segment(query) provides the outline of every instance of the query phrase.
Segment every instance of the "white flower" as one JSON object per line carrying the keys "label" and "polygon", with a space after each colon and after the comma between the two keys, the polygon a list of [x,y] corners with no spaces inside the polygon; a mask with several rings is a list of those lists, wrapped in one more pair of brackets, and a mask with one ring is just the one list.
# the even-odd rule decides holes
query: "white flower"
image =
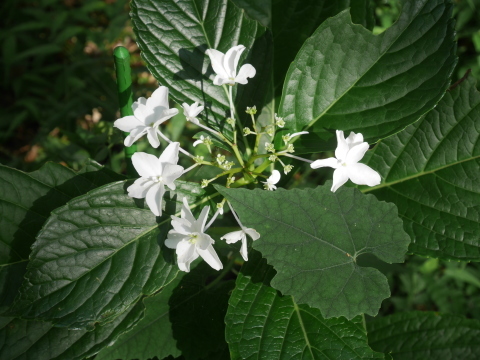
{"label": "white flower", "polygon": [[183,198],[183,204],[181,212],[181,219],[175,216],[171,216],[173,229],[169,231],[165,244],[168,248],[176,249],[178,265],[181,271],[190,272],[190,263],[200,256],[215,270],[219,270],[223,268],[222,264],[212,245],[214,241],[210,236],[204,233],[208,214],[210,207],[206,205],[203,209],[197,221],[190,210],[186,198]]}
{"label": "white flower", "polygon": [[162,201],[165,190],[165,185],[174,191],[176,187],[173,181],[182,175],[184,168],[177,164],[178,160],[179,146],[179,142],[175,142],[168,145],[159,158],[153,155],[141,152],[135,153],[132,157],[132,162],[136,170],[141,177],[135,181],[132,185],[127,188],[128,196],[141,199],[145,198],[147,204],[152,212],[157,216],[162,216]]}
{"label": "white flower", "polygon": [[248,261],[247,240],[247,235],[251,237],[253,241],[257,240],[261,235],[254,229],[245,227],[239,222],[241,230],[236,231],[228,233],[221,237],[222,240],[226,240],[226,243],[229,244],[234,243],[240,240],[242,241],[242,245],[240,251],[242,256],[245,261]]}
{"label": "white flower", "polygon": [[288,133],[288,134],[281,136],[284,142],[286,146],[290,140],[295,137],[300,135],[307,134],[310,132],[304,131],[301,132],[297,132],[292,134]]}
{"label": "white flower", "polygon": [[184,110],[184,114],[187,120],[188,121],[193,122],[191,123],[199,124],[199,120],[196,117],[204,110],[204,106],[200,106],[199,107],[198,102],[194,102],[190,107],[187,103],[183,103],[182,106]]}
{"label": "white flower", "polygon": [[337,147],[335,151],[335,158],[331,158],[314,161],[310,166],[314,169],[322,167],[331,167],[335,169],[333,176],[333,183],[330,191],[335,192],[341,186],[346,183],[349,178],[354,184],[373,186],[380,184],[381,180],[380,175],[368,166],[357,162],[362,159],[369,147],[368,143],[363,141],[363,135],[359,133],[357,134],[351,132],[347,139],[345,139],[343,131],[336,130],[337,140]]}
{"label": "white flower", "polygon": [[236,71],[239,60],[242,53],[245,49],[245,46],[241,45],[237,45],[229,49],[226,54],[214,49],[209,49],[205,52],[210,58],[213,70],[215,71],[216,75],[213,81],[214,85],[222,85],[224,84],[235,85],[235,83],[243,84],[247,84],[248,82],[247,78],[251,78],[255,76],[256,72],[255,68],[250,64],[244,64],[238,73]]}
{"label": "white flower", "polygon": [[174,108],[170,109],[168,101],[168,88],[164,86],[160,86],[148,99],[142,97],[132,104],[132,108],[134,115],[121,118],[114,122],[114,126],[125,132],[131,133],[126,137],[124,142],[125,146],[130,146],[141,137],[146,134],[149,142],[153,148],[157,148],[160,144],[157,133],[159,125],[177,114],[178,110]]}
{"label": "white flower", "polygon": [[277,187],[274,185],[277,184],[280,179],[281,176],[279,171],[274,169],[271,175],[267,180],[266,182],[262,182],[265,184],[264,187],[266,190],[270,190],[272,191],[276,189]]}

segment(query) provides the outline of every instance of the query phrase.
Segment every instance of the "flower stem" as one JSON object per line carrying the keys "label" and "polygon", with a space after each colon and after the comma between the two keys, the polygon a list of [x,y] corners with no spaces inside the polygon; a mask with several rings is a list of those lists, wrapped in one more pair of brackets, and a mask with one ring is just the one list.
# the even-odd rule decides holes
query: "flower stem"
{"label": "flower stem", "polygon": [[[162,138],[163,139],[169,143],[172,143],[172,141],[166,137],[157,127],[157,132]],[[194,156],[187,151],[180,147],[179,146],[179,151],[188,156],[192,158],[194,158]]]}
{"label": "flower stem", "polygon": [[314,161],[303,158],[287,153],[279,153],[276,155],[285,156],[302,161],[309,163],[314,163],[312,162]]}

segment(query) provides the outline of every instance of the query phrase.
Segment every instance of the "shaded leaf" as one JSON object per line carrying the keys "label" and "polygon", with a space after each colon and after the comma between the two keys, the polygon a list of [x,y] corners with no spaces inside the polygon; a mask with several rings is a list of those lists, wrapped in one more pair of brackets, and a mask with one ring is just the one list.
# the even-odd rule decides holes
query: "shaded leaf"
{"label": "shaded leaf", "polygon": [[192,204],[205,192],[196,184],[176,181],[177,190],[168,192],[164,195],[166,213],[158,220],[142,201],[128,197],[125,190],[129,183],[119,182],[110,184],[73,199],[65,206],[55,210],[43,228],[33,246],[24,282],[12,312],[26,318],[33,318],[52,321],[55,325],[73,328],[91,328],[95,322],[104,323],[110,321],[127,309],[143,295],[153,294],[174,279],[178,270],[174,260],[174,251],[167,249],[163,246],[163,240],[170,227],[170,215],[180,210],[183,196]]}
{"label": "shaded leaf", "polygon": [[417,120],[436,105],[449,85],[451,73],[456,63],[453,20],[451,19],[452,5],[450,0],[410,0],[405,2],[399,20],[382,34],[375,36],[363,27],[352,24],[348,10],[325,21],[304,44],[288,71],[279,108],[280,115],[284,117],[288,128],[298,131],[308,129],[312,133],[308,136],[302,136],[296,145],[297,152],[316,152],[335,148],[336,143],[334,129],[362,132],[367,142],[373,142],[396,133]]}
{"label": "shaded leaf", "polygon": [[331,193],[329,184],[313,189],[300,190],[296,189],[287,191],[281,188],[273,192],[258,189],[251,191],[243,189],[226,189],[216,185],[217,189],[230,201],[245,226],[256,229],[261,235],[260,239],[253,243],[253,247],[261,252],[268,262],[275,267],[277,274],[272,281],[272,286],[286,295],[292,295],[298,304],[306,304],[320,309],[325,318],[344,316],[350,319],[362,313],[377,314],[382,300],[390,296],[387,280],[378,270],[358,266],[356,262],[357,257],[364,253],[371,253],[387,263],[403,262],[409,241],[408,235],[404,232],[395,205],[379,201],[375,198],[361,194],[356,188],[341,188],[335,193]]}
{"label": "shaded leaf", "polygon": [[66,328],[55,327],[49,322],[35,321],[7,318],[0,318],[0,358],[4,360],[21,360],[25,359],[46,360],[80,360],[93,355],[113,341],[121,334],[131,329],[141,319],[144,309],[144,304],[140,301],[111,322],[101,326],[97,325],[93,331],[81,330],[70,330]]}
{"label": "shaded leaf", "polygon": [[375,147],[368,162],[369,165],[381,174],[383,182],[375,187],[361,190],[372,193],[380,199],[395,203],[399,209],[399,214],[404,222],[404,229],[412,239],[409,250],[420,255],[446,259],[467,260],[480,261],[480,95],[475,87],[475,81],[472,77],[453,90],[447,93],[435,109],[428,113],[425,118],[410,126],[402,132],[383,141]]}
{"label": "shaded leaf", "polygon": [[109,170],[92,161],[90,161],[81,171],[77,172],[58,164],[48,162],[40,169],[29,174],[15,169],[0,165],[0,210],[1,214],[0,223],[0,312],[4,311],[13,301],[24,274],[30,251],[30,247],[33,243],[38,232],[50,214],[52,210],[64,205],[72,198],[82,195],[95,188],[117,180],[123,179],[124,177]]}
{"label": "shaded leaf", "polygon": [[429,312],[406,312],[379,318],[367,323],[369,344],[374,350],[391,353],[394,360],[417,360],[432,359],[453,360],[460,359],[464,360],[477,359],[480,351],[480,345],[478,341],[480,334],[480,321],[468,319],[459,316]]}
{"label": "shaded leaf", "polygon": [[232,359],[301,359],[305,358],[314,359],[384,359],[384,354],[374,353],[367,344],[367,337],[362,321],[362,317],[358,316],[349,321],[343,317],[328,319],[324,319],[318,309],[312,308],[307,305],[298,305],[291,296],[282,296],[274,289],[269,286],[270,279],[275,275],[275,270],[262,259],[260,253],[254,252],[250,257],[249,261],[243,265],[242,269],[236,280],[236,287],[230,298],[228,311],[225,320],[227,327],[226,337],[230,347]]}

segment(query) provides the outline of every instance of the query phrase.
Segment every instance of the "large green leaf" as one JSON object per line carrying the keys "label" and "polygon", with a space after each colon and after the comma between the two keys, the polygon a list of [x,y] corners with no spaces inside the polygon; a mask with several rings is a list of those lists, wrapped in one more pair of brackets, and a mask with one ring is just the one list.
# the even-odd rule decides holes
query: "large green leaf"
{"label": "large green leaf", "polygon": [[244,11],[228,0],[212,0],[208,1],[188,0],[133,0],[131,17],[140,49],[150,71],[161,84],[169,87],[171,96],[177,103],[197,101],[208,106],[208,121],[216,123],[220,126],[225,123],[229,106],[227,95],[227,86],[213,86],[213,74],[208,56],[204,54],[209,47],[225,52],[234,45],[243,44],[246,48],[238,65],[250,62],[256,69],[258,74],[245,85],[236,86],[236,101],[240,116],[246,117],[244,110],[247,106],[256,105],[261,108],[263,104],[270,74],[272,51],[272,42],[270,33],[255,21],[245,16]]}
{"label": "large green leaf", "polygon": [[145,309],[141,300],[112,321],[102,326],[97,325],[93,331],[81,330],[70,330],[66,328],[55,327],[50,323],[46,322],[16,319],[0,318],[0,359],[5,360],[25,360],[29,359],[40,360],[80,360],[93,355],[112,342],[123,333],[131,329],[140,319]]}
{"label": "large green leaf", "polygon": [[309,359],[384,359],[384,354],[374,353],[367,344],[367,338],[361,316],[356,317],[350,321],[342,317],[329,319],[324,319],[319,310],[305,305],[298,305],[291,296],[282,296],[274,289],[268,285],[276,271],[263,260],[259,252],[249,255],[249,261],[245,263],[236,281],[236,287],[230,298],[228,311],[225,319],[226,325],[226,335],[231,354],[233,360],[240,359]]}
{"label": "large green leaf", "polygon": [[49,216],[51,211],[66,204],[70,199],[82,195],[95,188],[123,178],[124,177],[104,168],[91,160],[80,172],[76,172],[59,164],[47,163],[40,169],[31,173],[27,173],[1,165],[0,166],[0,210],[1,214],[0,223],[0,312],[4,311],[12,302],[22,281],[31,247],[38,232]]}
{"label": "large green leaf", "polygon": [[416,254],[446,259],[480,261],[480,95],[475,87],[475,80],[471,78],[446,94],[436,108],[427,114],[425,118],[410,126],[402,132],[378,144],[367,163],[381,174],[383,181],[379,186],[361,190],[373,193],[377,198],[395,203],[399,209],[399,215],[403,220],[405,229],[412,239],[410,250]]}
{"label": "large green leaf", "polygon": [[234,281],[219,281],[227,273],[220,273],[212,269],[204,262],[200,262],[191,272],[176,279],[157,295],[145,300],[146,310],[144,319],[130,332],[125,334],[111,347],[107,347],[97,356],[96,360],[135,359],[146,360],[155,356],[161,359],[169,355],[178,356],[182,354],[186,360],[205,359],[230,359],[224,354],[225,342],[225,328],[224,317],[227,310],[227,304],[230,292],[234,286]]}
{"label": "large green leaf", "polygon": [[295,130],[307,129],[312,133],[308,136],[302,136],[296,146],[297,152],[316,152],[335,148],[335,129],[361,132],[367,141],[372,142],[396,133],[417,120],[425,113],[433,108],[443,95],[450,81],[450,75],[456,63],[453,20],[451,19],[452,5],[450,0],[407,0],[399,19],[391,28],[376,37],[362,26],[354,25],[347,10],[325,21],[304,44],[288,71],[282,95],[279,112],[286,119],[288,129]]}
{"label": "large green leaf", "polygon": [[129,183],[123,182],[113,183],[94,190],[83,196],[77,197],[64,206],[54,211],[39,234],[32,248],[32,253],[20,294],[13,307],[13,313],[29,318],[49,320],[58,326],[76,328],[91,327],[95,322],[104,323],[110,321],[124,311],[140,297],[154,293],[174,279],[178,270],[174,260],[174,251],[164,248],[163,239],[169,229],[170,215],[179,211],[183,197],[187,197],[190,204],[205,192],[196,184],[177,181],[177,191],[168,191],[164,198],[166,213],[159,221],[141,201],[128,197],[125,190]]}
{"label": "large green leaf", "polygon": [[330,186],[326,185],[315,189],[300,190],[296,189],[287,191],[281,188],[274,191],[217,188],[233,205],[245,225],[256,229],[261,235],[260,239],[254,242],[253,247],[260,251],[270,264],[274,266],[277,274],[272,281],[272,286],[286,295],[292,295],[298,304],[306,304],[320,309],[325,318],[344,316],[350,319],[362,313],[376,315],[382,300],[390,296],[386,278],[377,269],[360,267],[356,262],[357,257],[365,253],[371,253],[387,263],[403,262],[409,241],[408,235],[404,232],[395,205],[378,201],[374,196],[366,196],[353,188],[342,188],[335,193],[329,191]]}
{"label": "large green leaf", "polygon": [[394,360],[420,360],[431,359],[454,360],[471,360],[478,359],[480,351],[480,344],[478,340],[480,335],[480,321],[468,319],[459,316],[429,312],[409,312],[400,313],[377,319],[367,324],[368,330],[368,338],[370,346],[377,351],[390,352]]}

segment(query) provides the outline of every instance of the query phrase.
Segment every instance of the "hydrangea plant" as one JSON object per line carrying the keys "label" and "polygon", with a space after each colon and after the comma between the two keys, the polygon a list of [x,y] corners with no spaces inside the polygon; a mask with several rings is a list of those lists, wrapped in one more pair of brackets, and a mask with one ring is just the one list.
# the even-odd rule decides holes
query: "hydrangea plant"
{"label": "hydrangea plant", "polygon": [[[349,2],[306,1],[299,4],[225,0],[132,0],[132,21],[144,60],[160,85],[150,96],[131,102],[128,86],[120,89],[122,115],[113,126],[126,133],[124,145],[134,172],[129,180],[92,162],[79,174],[52,163],[29,175],[1,165],[2,194],[1,303],[4,324],[0,357],[7,359],[81,359],[96,355],[98,360],[182,357],[186,359],[381,359],[400,358],[405,351],[419,359],[435,350],[438,358],[453,358],[455,340],[440,331],[442,323],[430,314],[393,315],[366,324],[365,315],[376,316],[383,301],[391,295],[386,276],[361,260],[368,253],[387,263],[403,263],[407,252],[448,260],[480,261],[480,203],[479,172],[480,96],[471,77],[450,85],[456,60],[451,0],[406,0],[399,20],[382,34],[372,34],[372,15],[367,1]],[[200,132],[191,146],[170,139],[162,127],[180,115]],[[309,171],[324,171],[329,167],[328,180],[314,188],[299,188],[293,185]],[[216,175],[194,182],[185,180],[186,173],[199,168],[211,168]],[[456,330],[479,328],[479,324],[439,314]],[[462,359],[470,359],[476,339],[464,339]],[[150,153],[136,151],[135,143],[146,135]],[[278,13],[285,6],[301,6],[307,15],[297,18],[294,10]],[[437,350],[428,330],[451,346]],[[119,84],[130,74],[117,64]],[[204,146],[207,157],[194,152]]]}

